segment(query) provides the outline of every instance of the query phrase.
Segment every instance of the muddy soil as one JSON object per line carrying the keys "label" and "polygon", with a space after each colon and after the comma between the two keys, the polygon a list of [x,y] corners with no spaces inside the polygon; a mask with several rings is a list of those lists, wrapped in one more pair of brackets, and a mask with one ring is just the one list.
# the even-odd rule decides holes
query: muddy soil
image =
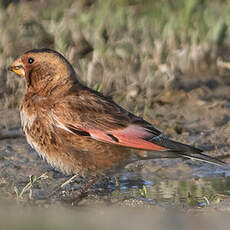
{"label": "muddy soil", "polygon": [[[226,168],[210,165],[206,163],[177,159],[166,159],[164,160],[151,160],[139,162],[128,166],[126,170],[119,177],[119,183],[115,182],[114,178],[110,179],[109,184],[99,183],[89,192],[88,196],[82,199],[77,205],[86,207],[97,206],[156,207],[166,208],[176,207],[183,210],[202,208],[202,210],[230,210],[230,171]],[[175,88],[164,90],[154,98],[154,102],[144,114],[144,118],[151,122],[166,134],[178,141],[193,145],[202,149],[209,155],[219,157],[230,164],[229,156],[230,152],[230,78],[226,75],[222,76],[204,73],[196,76],[188,75],[181,77],[178,81]],[[77,178],[63,187],[60,186],[70,178],[55,170],[37,155],[26,142],[24,137],[8,138],[0,140],[0,190],[2,202],[16,202],[28,206],[72,206],[68,198],[73,195],[73,190],[79,189],[81,180]],[[19,109],[0,109],[0,130],[20,130]],[[144,100],[137,97],[131,102],[122,101],[125,108],[130,108],[129,103],[138,103],[139,113],[143,114]],[[25,186],[31,181],[32,187],[26,190]],[[37,178],[42,175],[42,178]]]}

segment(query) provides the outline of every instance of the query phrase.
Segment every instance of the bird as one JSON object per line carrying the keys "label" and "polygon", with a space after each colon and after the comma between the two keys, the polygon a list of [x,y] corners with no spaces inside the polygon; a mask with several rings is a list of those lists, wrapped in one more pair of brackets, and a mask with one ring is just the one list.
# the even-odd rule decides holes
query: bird
{"label": "bird", "polygon": [[145,160],[159,158],[187,158],[207,162],[218,165],[224,165],[224,162],[210,156],[204,154],[202,150],[192,146],[175,141],[169,138],[147,121],[126,110],[117,104],[110,98],[84,85],[80,80],[73,67],[65,57],[57,51],[46,48],[29,50],[16,59],[8,69],[25,79],[26,83],[26,91],[20,106],[21,125],[27,141],[36,151],[37,153],[55,168],[68,175],[72,174],[79,175],[83,177],[98,176],[115,173],[123,168],[132,161]]}

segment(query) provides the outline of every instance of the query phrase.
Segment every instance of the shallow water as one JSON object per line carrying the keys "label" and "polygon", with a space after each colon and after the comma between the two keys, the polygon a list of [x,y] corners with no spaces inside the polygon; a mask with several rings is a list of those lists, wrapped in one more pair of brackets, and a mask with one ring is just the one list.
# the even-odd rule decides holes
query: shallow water
{"label": "shallow water", "polygon": [[[230,192],[230,171],[227,169],[202,163],[195,166],[194,165],[190,165],[191,172],[189,177],[186,171],[183,173],[181,169],[179,178],[161,178],[154,174],[150,178],[142,177],[135,173],[126,173],[119,177],[119,187],[115,187],[115,181],[113,180],[108,187],[111,190],[112,196],[122,199],[136,198],[153,205],[157,205],[171,207],[204,207],[213,202],[218,203],[220,200],[229,198]],[[165,170],[170,174],[170,170],[175,171],[172,167],[176,166],[172,165]]]}
{"label": "shallow water", "polygon": [[[208,166],[201,166],[199,170],[195,169],[189,178],[185,176],[184,177],[181,171],[181,175],[178,179],[168,178],[161,178],[154,174],[147,178],[138,173],[124,173],[119,178],[119,184],[113,177],[110,181],[108,185],[100,184],[95,185],[90,193],[91,195],[95,193],[99,196],[94,200],[103,200],[105,196],[107,200],[110,199],[112,204],[117,202],[122,204],[122,202],[135,199],[143,202],[142,205],[148,204],[149,205],[154,205],[171,208],[173,207],[192,208],[199,208],[206,207],[213,203],[219,203],[221,200],[230,198],[230,181],[229,170],[211,168]],[[39,189],[33,189],[34,197],[35,199],[44,200],[47,198],[42,194],[47,193]],[[73,190],[71,189],[77,189],[81,186],[76,183],[72,182],[61,192]],[[92,204],[94,201],[89,196],[90,202],[87,204]],[[207,171],[203,174],[200,172],[201,168]],[[171,169],[167,168],[167,173]]]}

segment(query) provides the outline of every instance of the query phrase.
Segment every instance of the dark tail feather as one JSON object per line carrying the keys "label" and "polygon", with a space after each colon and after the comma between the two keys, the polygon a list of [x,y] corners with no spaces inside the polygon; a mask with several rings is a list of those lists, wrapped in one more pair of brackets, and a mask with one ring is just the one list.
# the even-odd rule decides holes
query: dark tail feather
{"label": "dark tail feather", "polygon": [[[213,157],[206,155],[202,153],[190,152],[175,152],[178,155],[184,158],[193,159],[191,160],[196,160],[212,164],[220,166],[222,166],[226,167],[227,165],[222,161]],[[173,154],[174,152],[174,151],[172,152]]]}
{"label": "dark tail feather", "polygon": [[185,158],[200,161],[205,162],[216,165],[221,166],[228,167],[224,162],[220,160],[206,155],[201,153],[187,152],[181,152],[170,150],[169,151],[155,152],[147,152],[149,153],[145,156],[142,156],[138,155],[138,159],[141,160],[157,159],[170,158]]}
{"label": "dark tail feather", "polygon": [[189,145],[184,144],[168,139],[165,137],[162,138],[154,140],[154,143],[164,147],[168,149],[167,151],[162,151],[161,154],[164,155],[164,154],[168,155],[171,153],[174,158],[180,157],[187,158],[191,159],[205,162],[216,165],[221,166],[227,166],[224,162],[220,160],[204,154],[202,153],[203,151],[199,149]]}

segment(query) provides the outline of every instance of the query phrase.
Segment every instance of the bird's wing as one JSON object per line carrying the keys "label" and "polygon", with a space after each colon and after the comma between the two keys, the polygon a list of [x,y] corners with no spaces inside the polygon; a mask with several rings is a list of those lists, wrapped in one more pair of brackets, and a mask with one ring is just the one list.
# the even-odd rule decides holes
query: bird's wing
{"label": "bird's wing", "polygon": [[53,106],[52,113],[53,120],[55,125],[75,135],[88,136],[99,141],[105,142],[138,149],[157,151],[161,151],[167,154],[171,153],[177,157],[181,157],[203,161],[219,165],[225,165],[222,161],[203,154],[201,150],[192,146],[184,144],[171,140],[166,137],[157,129],[149,123],[141,118],[136,116],[119,106],[111,100],[98,93],[87,89],[77,93],[70,95],[58,100]]}
{"label": "bird's wing", "polygon": [[76,135],[89,136],[99,141],[107,142],[128,147],[140,149],[162,151],[168,149],[155,143],[162,135],[160,131],[156,129],[149,123],[145,121],[141,118],[134,115],[119,106],[111,100],[98,93],[84,89],[76,95],[76,94],[69,95],[55,103],[52,110],[52,114],[55,125],[68,131]]}

